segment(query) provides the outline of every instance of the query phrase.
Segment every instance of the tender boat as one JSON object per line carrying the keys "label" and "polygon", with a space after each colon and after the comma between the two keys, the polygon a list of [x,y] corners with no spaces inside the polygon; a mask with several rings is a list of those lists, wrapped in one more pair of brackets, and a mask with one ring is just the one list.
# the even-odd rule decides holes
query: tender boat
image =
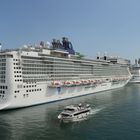
{"label": "tender boat", "polygon": [[64,110],[58,115],[58,119],[61,121],[66,122],[71,122],[78,121],[86,119],[89,114],[90,114],[91,110],[91,108],[89,104],[84,104],[86,105],[79,103],[81,104],[75,105],[66,106]]}

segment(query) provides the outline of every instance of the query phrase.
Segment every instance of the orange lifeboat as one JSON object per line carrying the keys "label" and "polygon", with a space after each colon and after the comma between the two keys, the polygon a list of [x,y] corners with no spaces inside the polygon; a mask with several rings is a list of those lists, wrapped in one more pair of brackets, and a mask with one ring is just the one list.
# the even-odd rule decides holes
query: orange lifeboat
{"label": "orange lifeboat", "polygon": [[91,80],[90,79],[86,80],[90,83],[91,83]]}
{"label": "orange lifeboat", "polygon": [[64,84],[64,85],[69,86],[73,85],[71,84],[73,83],[69,81],[65,81]]}
{"label": "orange lifeboat", "polygon": [[79,81],[75,81],[76,86],[77,85],[80,85],[82,83]]}
{"label": "orange lifeboat", "polygon": [[89,81],[87,80],[82,80],[82,82],[81,80],[82,84],[89,84]]}
{"label": "orange lifeboat", "polygon": [[96,82],[94,80],[90,80],[91,85],[92,84]]}
{"label": "orange lifeboat", "polygon": [[79,81],[74,80],[73,82],[72,80],[73,85],[80,85],[82,83]]}

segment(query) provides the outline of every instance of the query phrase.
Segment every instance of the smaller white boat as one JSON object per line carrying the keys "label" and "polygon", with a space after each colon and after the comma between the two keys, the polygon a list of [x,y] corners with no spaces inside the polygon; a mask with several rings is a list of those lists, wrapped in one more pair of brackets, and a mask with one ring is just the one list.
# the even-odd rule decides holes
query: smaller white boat
{"label": "smaller white boat", "polygon": [[64,110],[58,115],[58,119],[61,121],[66,122],[73,122],[82,120],[86,119],[89,114],[90,114],[91,110],[91,108],[89,104],[86,104],[86,105],[79,103],[81,104],[75,105],[66,106]]}

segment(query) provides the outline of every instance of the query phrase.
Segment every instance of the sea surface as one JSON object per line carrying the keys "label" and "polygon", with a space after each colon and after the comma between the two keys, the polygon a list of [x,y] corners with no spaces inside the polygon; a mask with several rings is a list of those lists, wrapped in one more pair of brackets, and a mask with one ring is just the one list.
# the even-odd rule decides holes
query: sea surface
{"label": "sea surface", "polygon": [[[129,84],[122,88],[98,93],[76,98],[71,99],[37,106],[7,111],[0,111],[0,140],[140,140],[140,84]],[[79,103],[87,103],[91,104],[92,109],[92,113],[87,120],[82,121],[78,122],[68,123],[61,123],[57,118],[58,115],[63,109],[66,105],[76,104]]]}

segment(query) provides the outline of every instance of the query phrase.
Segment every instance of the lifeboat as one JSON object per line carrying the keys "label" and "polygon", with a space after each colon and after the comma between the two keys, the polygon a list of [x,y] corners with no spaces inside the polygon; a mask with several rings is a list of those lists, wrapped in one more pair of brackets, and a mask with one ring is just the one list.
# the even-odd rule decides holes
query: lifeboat
{"label": "lifeboat", "polygon": [[94,83],[97,84],[98,82],[98,80],[94,80]]}
{"label": "lifeboat", "polygon": [[91,83],[91,81],[92,80],[88,79],[88,82]]}
{"label": "lifeboat", "polygon": [[50,87],[61,87],[62,85],[63,84],[59,81],[53,81],[50,85]]}
{"label": "lifeboat", "polygon": [[90,80],[91,85],[92,84],[96,82],[94,80]]}
{"label": "lifeboat", "polygon": [[82,80],[81,83],[87,85],[85,84],[89,84],[89,81],[87,80]]}
{"label": "lifeboat", "polygon": [[80,85],[82,83],[79,81],[75,81],[76,86],[77,85]]}
{"label": "lifeboat", "polygon": [[101,84],[101,80],[97,79],[96,82],[97,84]]}
{"label": "lifeboat", "polygon": [[73,85],[72,84],[72,82],[70,81],[66,81],[65,80],[64,85],[69,86]]}
{"label": "lifeboat", "polygon": [[75,85],[76,85],[76,81],[72,81],[72,84]]}
{"label": "lifeboat", "polygon": [[90,80],[89,78],[88,83],[92,84],[96,82],[95,81],[91,79]]}
{"label": "lifeboat", "polygon": [[79,81],[74,80],[73,82],[72,80],[72,84],[75,85],[80,85],[82,83]]}

